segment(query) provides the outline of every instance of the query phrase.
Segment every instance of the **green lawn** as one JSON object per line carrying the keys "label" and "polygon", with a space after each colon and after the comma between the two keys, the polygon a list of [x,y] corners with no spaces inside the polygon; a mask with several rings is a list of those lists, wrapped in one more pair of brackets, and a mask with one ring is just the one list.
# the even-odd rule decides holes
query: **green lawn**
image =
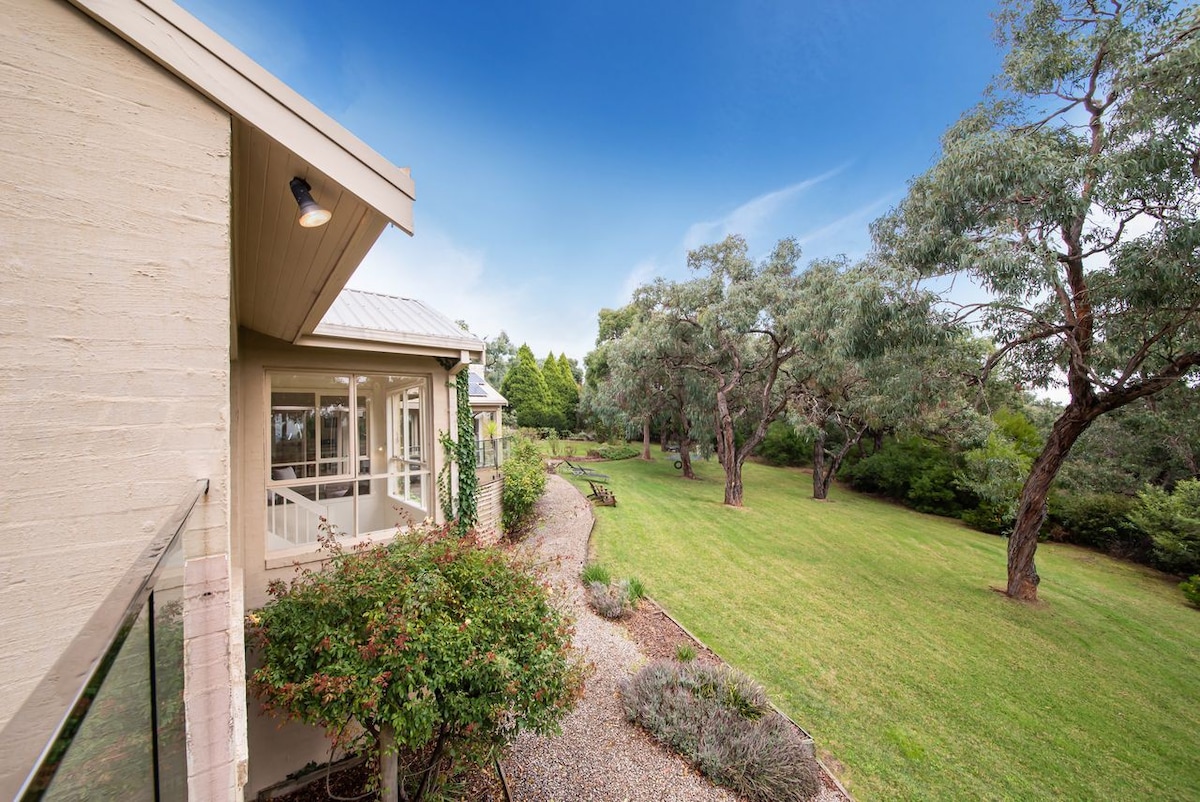
{"label": "green lawn", "polygon": [[652,595],[719,654],[766,685],[775,702],[813,734],[824,755],[837,761],[841,778],[858,799],[1156,799],[1200,799],[1200,611],[1187,607],[1175,585],[1154,572],[1071,547],[1044,545],[1038,549],[1042,604],[1017,604],[990,589],[1004,585],[1005,540],[967,529],[955,521],[923,515],[835,487],[828,502],[812,501],[810,476],[797,471],[747,465],[745,510],[722,506],[722,475],[716,463],[697,463],[701,481],[686,482],[656,450],[653,464],[630,460],[597,466],[611,475],[619,506],[599,509],[593,543],[598,559],[620,576],[638,576]]}

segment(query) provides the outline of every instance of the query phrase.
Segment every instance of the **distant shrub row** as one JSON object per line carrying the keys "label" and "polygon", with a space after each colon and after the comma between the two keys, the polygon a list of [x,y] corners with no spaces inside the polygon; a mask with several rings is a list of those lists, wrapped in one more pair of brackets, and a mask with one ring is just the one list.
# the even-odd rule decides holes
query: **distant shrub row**
{"label": "distant shrub row", "polygon": [[[1187,576],[1200,570],[1200,480],[1183,480],[1171,492],[1149,485],[1135,497],[1117,493],[1053,492],[1048,502],[1048,512],[1041,536],[1045,539],[1084,546]],[[922,512],[960,518],[976,529],[1003,534],[1012,523],[1006,512],[982,502],[960,480],[963,468],[959,455],[920,437],[886,440],[879,451],[851,462],[840,474],[856,490],[890,497]]]}
{"label": "distant shrub row", "polygon": [[615,444],[602,444],[589,449],[587,453],[589,457],[594,457],[607,460],[620,460],[629,459],[637,456],[641,453],[641,449],[628,443],[617,443]]}

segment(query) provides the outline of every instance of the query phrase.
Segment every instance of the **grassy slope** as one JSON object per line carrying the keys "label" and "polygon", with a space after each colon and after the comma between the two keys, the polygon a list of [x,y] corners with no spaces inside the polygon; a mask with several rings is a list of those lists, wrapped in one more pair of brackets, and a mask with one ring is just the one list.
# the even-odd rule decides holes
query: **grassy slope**
{"label": "grassy slope", "polygon": [[796,471],[747,465],[745,510],[722,507],[722,475],[717,464],[699,464],[702,481],[684,482],[665,458],[649,464],[633,460],[605,464],[620,506],[598,509],[594,543],[599,558],[619,576],[634,575],[646,582],[649,592],[723,657],[765,684],[775,701],[814,735],[819,745],[843,765],[842,778],[860,799],[1195,799],[1200,787],[1200,613],[1185,606],[1179,590],[1154,572],[1071,547],[1042,545],[1037,553],[1043,603],[1035,607],[1014,603],[989,588],[1004,583],[1004,540],[836,488],[827,503],[811,500],[811,477]]}

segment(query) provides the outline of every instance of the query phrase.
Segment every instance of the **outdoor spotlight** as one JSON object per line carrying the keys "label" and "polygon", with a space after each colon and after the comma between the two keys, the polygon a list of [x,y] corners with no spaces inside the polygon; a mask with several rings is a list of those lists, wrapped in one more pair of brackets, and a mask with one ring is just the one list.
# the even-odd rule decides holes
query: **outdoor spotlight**
{"label": "outdoor spotlight", "polygon": [[332,218],[332,213],[319,205],[313,198],[311,194],[311,187],[305,179],[295,176],[290,183],[292,193],[299,207],[299,214],[298,221],[300,226],[307,228],[315,228],[325,224]]}

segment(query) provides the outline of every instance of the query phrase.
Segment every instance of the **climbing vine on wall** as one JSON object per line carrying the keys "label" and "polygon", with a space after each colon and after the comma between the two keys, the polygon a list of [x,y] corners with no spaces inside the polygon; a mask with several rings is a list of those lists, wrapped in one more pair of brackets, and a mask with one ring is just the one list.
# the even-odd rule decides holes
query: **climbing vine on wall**
{"label": "climbing vine on wall", "polygon": [[[447,432],[442,432],[439,438],[446,456],[445,463],[438,476],[437,484],[444,517],[454,522],[453,529],[458,535],[464,535],[477,524],[477,497],[478,483],[476,471],[476,445],[474,435],[473,417],[470,405],[468,368],[457,373],[456,382],[458,441]],[[459,466],[458,495],[452,494],[450,481],[452,466],[456,462]]]}

